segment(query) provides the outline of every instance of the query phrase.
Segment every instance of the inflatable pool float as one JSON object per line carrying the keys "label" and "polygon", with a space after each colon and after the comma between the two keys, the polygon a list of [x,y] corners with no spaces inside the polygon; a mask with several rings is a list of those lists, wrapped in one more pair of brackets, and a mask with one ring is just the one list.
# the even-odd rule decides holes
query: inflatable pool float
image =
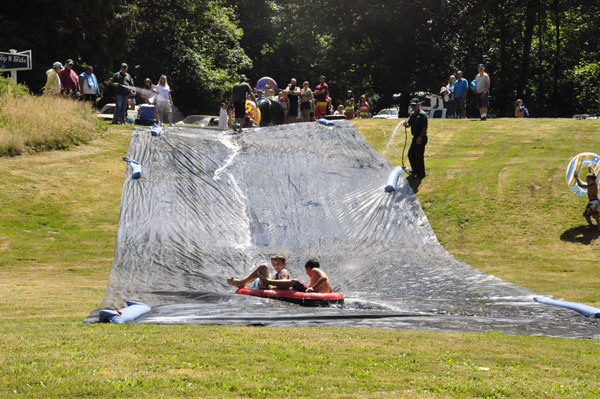
{"label": "inflatable pool float", "polygon": [[[253,101],[247,100],[245,104],[245,108],[247,116],[251,119],[258,124],[260,124],[261,120],[261,111]],[[232,112],[232,117],[235,118],[235,111]]]}
{"label": "inflatable pool float", "polygon": [[251,288],[241,288],[236,291],[236,294],[262,297],[280,300],[297,304],[304,306],[328,306],[336,304],[343,304],[344,298],[342,294],[337,292],[329,293],[319,293],[311,292],[309,293],[297,291],[291,289],[279,290],[267,290]]}
{"label": "inflatable pool float", "polygon": [[256,88],[264,92],[265,90],[265,85],[269,85],[272,90],[273,88],[274,92],[276,92],[278,88],[278,86],[274,79],[273,79],[269,77],[263,77],[258,80],[256,84]]}
{"label": "inflatable pool float", "polygon": [[596,153],[581,153],[572,158],[567,167],[566,172],[566,182],[569,187],[576,195],[581,196],[587,195],[587,189],[579,187],[576,183],[575,172],[577,172],[581,181],[586,185],[586,176],[588,172],[588,168],[591,168],[597,176],[600,171],[600,158]]}

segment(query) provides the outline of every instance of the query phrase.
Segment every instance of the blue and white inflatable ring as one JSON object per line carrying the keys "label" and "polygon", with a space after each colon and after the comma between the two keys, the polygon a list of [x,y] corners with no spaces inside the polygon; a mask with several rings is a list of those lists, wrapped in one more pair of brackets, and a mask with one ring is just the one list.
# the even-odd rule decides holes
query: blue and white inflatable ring
{"label": "blue and white inflatable ring", "polygon": [[588,173],[588,168],[591,168],[597,176],[600,171],[600,157],[594,153],[586,152],[588,153],[581,153],[575,156],[570,162],[566,170],[566,181],[569,188],[579,196],[587,196],[587,189],[579,187],[576,183],[575,172],[577,172],[581,181],[585,182],[585,177]]}

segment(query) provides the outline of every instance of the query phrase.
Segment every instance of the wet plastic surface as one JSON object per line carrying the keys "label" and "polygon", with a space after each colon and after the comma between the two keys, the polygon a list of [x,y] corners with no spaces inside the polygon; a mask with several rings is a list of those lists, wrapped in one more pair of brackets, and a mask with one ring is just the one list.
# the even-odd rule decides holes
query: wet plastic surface
{"label": "wet plastic surface", "polygon": [[[383,188],[394,166],[372,148],[349,122],[338,121],[334,127],[308,123],[247,130],[237,136],[210,129],[167,128],[160,137],[153,137],[148,129],[134,130],[128,155],[143,164],[144,176],[138,180],[129,179],[130,169],[124,180],[119,228],[114,259],[105,299],[86,321],[96,321],[99,309],[119,307],[126,298],[149,304],[153,310],[137,322],[148,323],[170,323],[369,327],[472,331],[495,331],[518,334],[600,338],[597,320],[586,318],[572,311],[533,302],[534,292],[490,276],[454,258],[441,247],[406,179],[401,175],[395,192],[387,193]],[[226,283],[226,276],[242,276],[277,252],[287,256],[291,277],[307,280],[303,265],[308,258],[318,257],[334,288],[345,296],[344,306],[329,308],[304,308],[281,301],[233,294],[237,290]]]}

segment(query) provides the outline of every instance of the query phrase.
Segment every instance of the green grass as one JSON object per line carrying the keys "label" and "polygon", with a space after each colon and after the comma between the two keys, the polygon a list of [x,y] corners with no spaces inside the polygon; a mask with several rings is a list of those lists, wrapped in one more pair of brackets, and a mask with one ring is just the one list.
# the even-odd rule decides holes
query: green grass
{"label": "green grass", "polygon": [[[497,333],[481,334],[347,328],[271,328],[226,326],[84,325],[81,320],[102,300],[111,266],[119,215],[120,197],[126,164],[119,158],[127,153],[129,130],[111,129],[89,145],[0,160],[0,347],[0,398],[133,397],[171,398],[186,397],[220,398],[326,397],[335,398],[588,398],[600,396],[600,343],[592,340],[510,336]],[[545,293],[598,305],[596,292],[598,239],[582,234],[563,241],[560,236],[583,223],[581,215],[586,200],[570,194],[561,175],[571,155],[594,149],[600,127],[600,121],[536,120],[517,121],[504,119],[484,122],[432,120],[426,162],[429,173],[416,194],[441,242],[455,255],[478,268]],[[355,122],[375,148],[383,152],[396,122],[367,120]],[[403,130],[385,153],[397,165],[400,161],[397,146],[403,143]]]}
{"label": "green grass", "polygon": [[[597,274],[600,270],[599,233],[583,228],[586,223],[582,214],[588,199],[575,196],[568,188],[565,181],[565,169],[571,158],[580,152],[597,151],[600,140],[600,120],[540,119],[520,119],[512,118],[485,121],[443,120],[431,121],[426,157],[428,176],[419,188],[417,195],[442,245],[460,259],[491,274],[541,292],[598,306],[600,302]],[[360,120],[355,123],[375,148],[383,152],[386,147],[382,128],[389,139],[397,121]],[[386,154],[393,163],[401,164],[401,147],[404,142],[404,128],[396,135]]]}

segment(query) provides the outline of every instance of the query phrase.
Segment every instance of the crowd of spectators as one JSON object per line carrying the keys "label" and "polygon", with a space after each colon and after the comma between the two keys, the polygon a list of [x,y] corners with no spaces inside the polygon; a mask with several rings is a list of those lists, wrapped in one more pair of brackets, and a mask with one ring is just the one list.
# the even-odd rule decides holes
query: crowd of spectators
{"label": "crowd of spectators", "polygon": [[[312,89],[309,81],[304,81],[301,86],[293,76],[286,85],[275,89],[268,84],[260,88],[255,86],[249,90],[246,100],[258,104],[266,99],[280,103],[284,113],[284,123],[307,122],[315,121],[328,115],[343,116],[347,119],[371,117],[371,108],[364,95],[360,97],[360,102],[355,102],[352,90],[348,90],[344,99],[335,106],[325,76],[321,75],[317,84]],[[241,99],[237,93],[232,97],[230,105],[226,108],[230,127],[234,124],[235,106],[236,101],[240,104]],[[245,75],[241,75],[246,84],[248,80]],[[234,87],[234,92],[239,90]],[[238,96],[237,100],[233,98]]]}
{"label": "crowd of spectators", "polygon": [[64,66],[61,62],[55,62],[52,67],[46,71],[47,80],[43,90],[45,94],[75,98],[88,101],[94,105],[99,94],[99,87],[97,79],[93,71],[93,66],[88,65],[82,73],[78,75],[73,69],[74,63],[72,59],[67,59]]}

